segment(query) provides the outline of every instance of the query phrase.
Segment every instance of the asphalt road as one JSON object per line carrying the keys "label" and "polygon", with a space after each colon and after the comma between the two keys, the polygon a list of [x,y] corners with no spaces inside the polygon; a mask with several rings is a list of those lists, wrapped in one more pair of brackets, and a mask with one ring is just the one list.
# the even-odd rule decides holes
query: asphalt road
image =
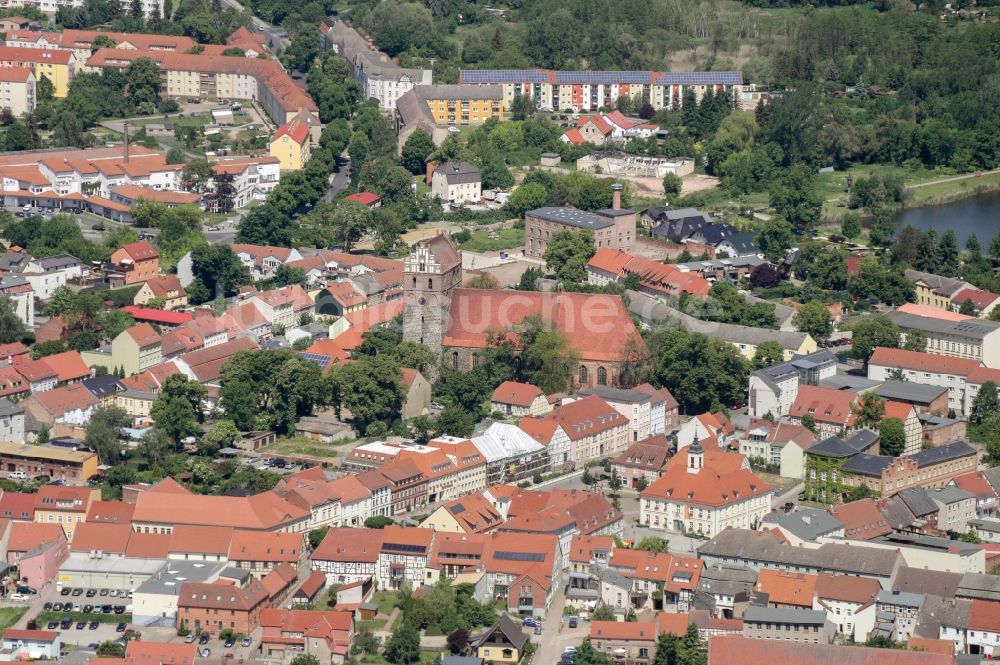
{"label": "asphalt road", "polygon": [[[532,639],[537,640],[537,649],[533,657],[532,665],[556,665],[562,653],[567,646],[577,647],[589,633],[590,623],[585,621],[579,621],[577,628],[569,628],[568,620],[562,616],[565,603],[565,596],[563,590],[559,590],[547,612],[546,617],[542,624],[543,628],[541,636],[532,635]],[[533,630],[526,627],[525,632]]]}
{"label": "asphalt road", "polygon": [[347,187],[350,183],[351,165],[350,160],[342,157],[338,163],[338,167],[329,180],[329,186],[327,191],[323,198],[327,202],[331,202],[338,193]]}

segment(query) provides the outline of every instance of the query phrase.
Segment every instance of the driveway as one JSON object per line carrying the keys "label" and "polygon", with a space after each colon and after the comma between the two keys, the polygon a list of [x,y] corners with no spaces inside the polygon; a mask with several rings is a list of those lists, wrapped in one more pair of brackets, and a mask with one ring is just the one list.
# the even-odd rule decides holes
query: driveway
{"label": "driveway", "polygon": [[569,628],[568,618],[563,617],[563,611],[565,604],[565,596],[561,589],[556,595],[543,623],[542,635],[531,637],[537,641],[537,649],[533,657],[533,665],[553,665],[558,662],[566,646],[579,646],[583,639],[589,635],[590,624],[586,621],[579,621],[576,628]]}

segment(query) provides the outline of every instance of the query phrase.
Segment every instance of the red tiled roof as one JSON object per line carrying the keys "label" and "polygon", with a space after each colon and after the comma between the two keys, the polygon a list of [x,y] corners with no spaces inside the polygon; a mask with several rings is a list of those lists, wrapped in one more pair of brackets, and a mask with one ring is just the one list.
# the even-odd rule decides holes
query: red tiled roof
{"label": "red tiled roof", "polygon": [[798,606],[811,609],[813,602],[813,593],[816,586],[817,576],[803,573],[786,572],[782,570],[762,569],[759,574],[755,586],[755,590],[768,595],[768,602],[772,604]]}
{"label": "red tiled roof", "polygon": [[3,630],[2,637],[6,640],[46,641],[51,642],[55,641],[59,634],[55,631],[7,628]]}
{"label": "red tiled roof", "polygon": [[575,145],[582,145],[586,143],[586,141],[583,136],[578,129],[572,128],[564,132],[563,136],[571,143]]}
{"label": "red tiled roof", "polygon": [[66,382],[91,377],[91,371],[84,361],[78,351],[72,350],[43,357],[41,361],[55,371],[60,382]]}
{"label": "red tiled roof", "polygon": [[93,502],[90,507],[86,519],[87,523],[88,522],[122,524],[130,525],[135,505],[118,501],[109,501],[99,500]]}
{"label": "red tiled roof", "polygon": [[165,310],[128,305],[120,308],[133,316],[136,320],[168,325],[180,325],[192,321],[193,317],[190,313]]}
{"label": "red tiled roof", "polygon": [[0,67],[0,81],[16,83],[25,83],[32,75],[31,69],[24,67]]}
{"label": "red tiled roof", "polygon": [[820,601],[827,599],[855,603],[863,606],[874,602],[875,598],[881,590],[881,586],[878,581],[874,579],[849,575],[835,575],[828,573],[820,573],[817,577],[815,585],[815,594]]}
{"label": "red tiled roof", "polygon": [[129,640],[125,655],[125,665],[192,665],[198,654],[198,648],[196,644],[151,642],[149,641]]}
{"label": "red tiled roof", "polygon": [[165,204],[184,205],[196,204],[201,198],[198,194],[187,192],[164,190],[159,190],[132,184],[124,184],[111,189],[112,193],[133,201],[137,201],[141,199],[160,202]]}
{"label": "red tiled roof", "polygon": [[915,411],[913,405],[886,399],[884,403],[884,409],[883,418],[895,418],[905,422]]}
{"label": "red tiled roof", "polygon": [[277,140],[287,135],[296,143],[301,145],[309,139],[310,131],[309,125],[301,120],[296,116],[276,130],[275,134],[272,140]]}
{"label": "red tiled roof", "polygon": [[116,252],[123,252],[129,256],[133,261],[144,261],[159,257],[158,251],[147,241],[139,241],[121,246]]}
{"label": "red tiled roof", "polygon": [[633,256],[625,252],[611,248],[600,248],[588,262],[587,267],[596,269],[616,275],[620,275],[628,263],[633,260]]}
{"label": "red tiled roof", "polygon": [[998,294],[987,291],[976,289],[968,288],[959,292],[953,296],[952,302],[959,305],[963,304],[967,300],[971,300],[976,309],[981,311],[985,309],[1000,297]]}
{"label": "red tiled roof", "polygon": [[505,381],[497,387],[491,397],[491,402],[513,405],[526,408],[530,406],[539,396],[544,396],[544,393],[537,387],[531,384],[512,381]]}
{"label": "red tiled roof", "polygon": [[801,385],[797,397],[790,408],[789,415],[794,418],[801,418],[808,414],[812,416],[816,422],[829,423],[841,426],[852,426],[856,420],[856,415],[853,411],[853,405],[858,398],[857,394],[851,392],[811,385]]}
{"label": "red tiled roof", "polygon": [[361,293],[348,281],[338,281],[327,284],[326,290],[336,301],[346,308],[362,305],[367,302],[367,298]]}
{"label": "red tiled roof", "polygon": [[978,599],[973,599],[967,627],[973,630],[979,630],[991,633],[1000,633],[1000,602],[994,602]]}
{"label": "red tiled roof", "polygon": [[25,356],[17,356],[13,358],[15,370],[30,382],[40,381],[46,379],[55,378],[58,376],[58,372],[41,360],[35,360]]}
{"label": "red tiled roof", "polygon": [[275,563],[299,563],[303,550],[303,535],[299,533],[263,533],[237,530],[233,534],[229,547],[228,555],[229,561],[261,561]]}
{"label": "red tiled roof", "polygon": [[312,552],[311,559],[317,561],[364,562],[373,563],[377,561],[382,547],[384,534],[382,529],[373,529],[331,528],[318,547]]}
{"label": "red tiled roof", "polygon": [[0,62],[6,62],[23,63],[28,62],[44,64],[55,64],[68,65],[73,55],[71,51],[66,50],[0,46]]}
{"label": "red tiled roof", "polygon": [[891,533],[892,530],[877,507],[873,499],[867,498],[831,507],[829,511],[834,518],[843,523],[845,538],[857,540],[866,540]]}
{"label": "red tiled roof", "polygon": [[160,336],[152,326],[148,323],[138,323],[124,330],[136,343],[141,348],[152,346],[160,343]]}
{"label": "red tiled roof", "polygon": [[486,348],[490,331],[500,331],[510,326],[522,323],[528,316],[538,316],[568,337],[571,346],[580,352],[582,361],[619,361],[630,339],[643,343],[620,296],[561,292],[555,293],[485,290],[458,288],[453,291],[450,311],[452,315],[444,342],[444,346]]}
{"label": "red tiled roof", "polygon": [[[668,463],[663,475],[640,494],[655,499],[667,499],[675,502],[718,507],[745,500],[750,497],[771,492],[771,486],[746,469],[720,473],[706,465],[699,473],[688,473],[685,465]],[[683,452],[670,460],[685,460]]]}
{"label": "red tiled roof", "polygon": [[85,388],[81,383],[74,383],[48,391],[33,394],[31,398],[37,400],[54,418],[60,418],[68,411],[76,409],[84,410],[99,403],[90,391]]}
{"label": "red tiled roof", "polygon": [[814,644],[772,640],[762,640],[732,635],[714,635],[709,637],[709,665],[773,665],[777,663],[794,663],[798,665],[897,665],[954,665],[954,656],[893,649],[881,649],[859,646],[848,646],[828,644]]}
{"label": "red tiled roof", "polygon": [[381,200],[379,196],[371,192],[363,191],[346,196],[345,200],[356,202],[366,206],[370,206],[380,201]]}
{"label": "red tiled roof", "polygon": [[34,494],[8,491],[3,491],[0,495],[0,519],[11,520],[32,521],[34,516],[34,506],[36,497]]}
{"label": "red tiled roof", "polygon": [[109,523],[86,522],[76,525],[71,546],[73,552],[85,552],[97,551],[125,555],[129,540],[132,534],[132,529],[130,523]]}
{"label": "red tiled roof", "polygon": [[65,539],[65,535],[61,524],[40,523],[19,521],[10,522],[7,548],[9,552],[27,552],[38,548],[45,544]]}
{"label": "red tiled roof", "polygon": [[586,124],[591,123],[604,135],[606,136],[613,131],[612,126],[601,116],[596,115],[592,116],[582,116],[578,118],[577,127],[582,129]]}
{"label": "red tiled roof", "polygon": [[869,365],[873,365],[906,369],[924,372],[967,376],[975,369],[981,367],[981,363],[974,360],[951,357],[928,353],[882,347],[877,347],[869,360]]}

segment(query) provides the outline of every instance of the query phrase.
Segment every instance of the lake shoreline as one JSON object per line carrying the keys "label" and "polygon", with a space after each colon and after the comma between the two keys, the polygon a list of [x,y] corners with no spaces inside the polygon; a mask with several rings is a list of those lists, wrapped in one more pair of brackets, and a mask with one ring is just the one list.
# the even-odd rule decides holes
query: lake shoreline
{"label": "lake shoreline", "polygon": [[960,249],[964,246],[969,236],[975,234],[981,243],[986,243],[1000,232],[1000,183],[979,183],[975,188],[951,192],[921,201],[918,205],[911,205],[898,209],[893,215],[896,230],[909,225],[921,231],[935,230],[940,236],[943,231],[950,229],[956,232]]}

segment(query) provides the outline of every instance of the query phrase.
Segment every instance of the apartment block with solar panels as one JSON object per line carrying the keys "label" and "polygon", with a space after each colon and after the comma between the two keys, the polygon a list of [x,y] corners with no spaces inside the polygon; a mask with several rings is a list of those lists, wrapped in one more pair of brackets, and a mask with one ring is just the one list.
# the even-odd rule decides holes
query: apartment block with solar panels
{"label": "apartment block with solar panels", "polygon": [[739,104],[743,90],[743,77],[740,71],[698,72],[609,71],[566,71],[532,69],[528,70],[460,70],[459,83],[502,86],[504,106],[509,106],[517,95],[530,97],[540,109],[556,111],[560,110],[593,111],[612,105],[623,95],[648,101],[655,109],[680,108],[684,97],[690,90],[698,101],[710,89],[716,94],[726,92]]}

